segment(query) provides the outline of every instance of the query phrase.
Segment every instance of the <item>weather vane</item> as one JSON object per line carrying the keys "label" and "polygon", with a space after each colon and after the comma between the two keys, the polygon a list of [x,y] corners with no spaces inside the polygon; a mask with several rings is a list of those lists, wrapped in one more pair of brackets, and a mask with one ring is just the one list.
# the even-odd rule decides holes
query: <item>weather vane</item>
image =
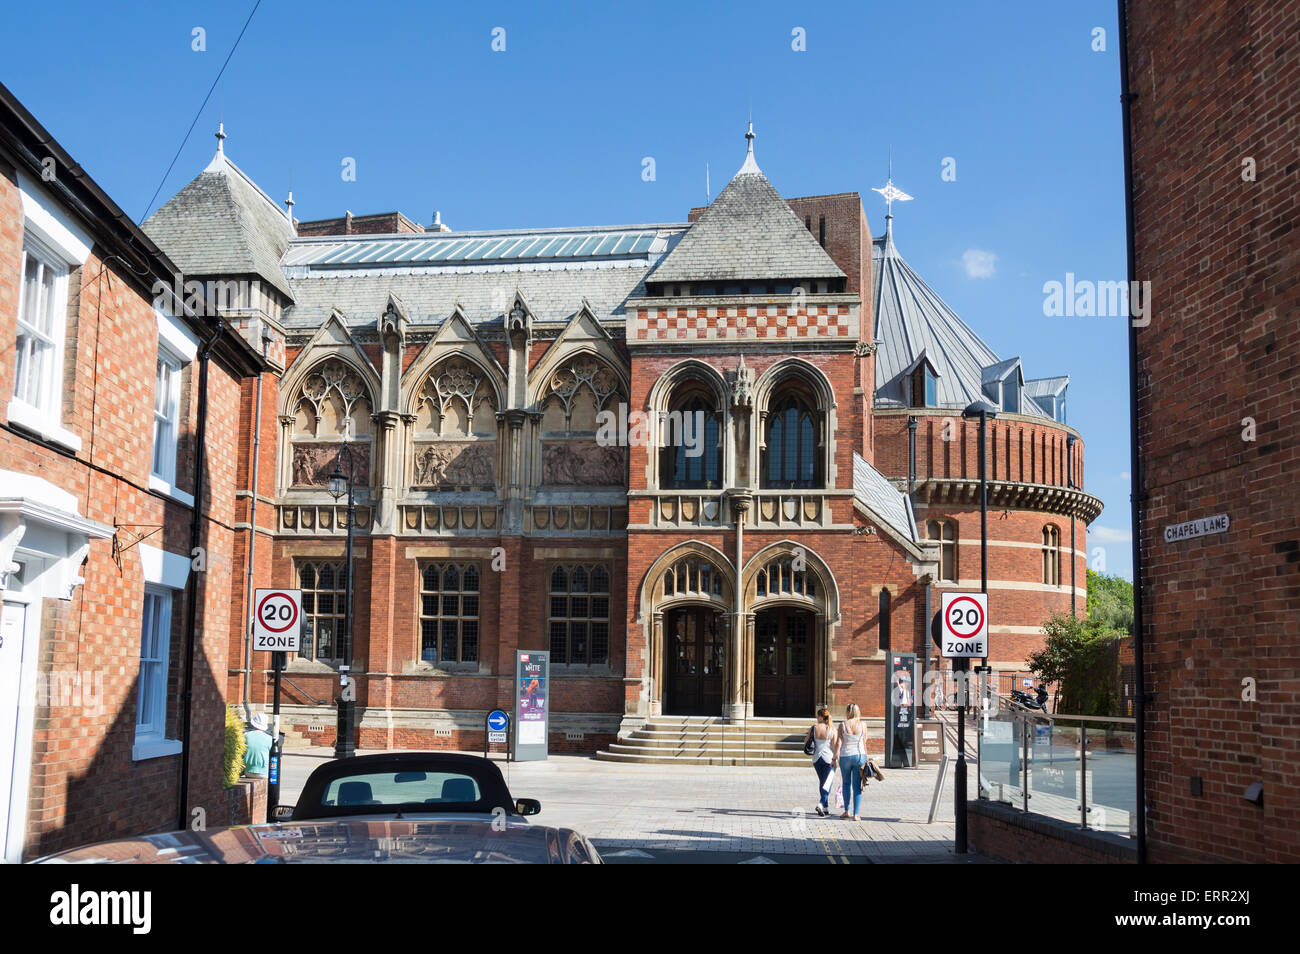
{"label": "weather vane", "polygon": [[913,197],[894,186],[892,179],[892,148],[890,148],[889,173],[886,185],[881,188],[871,189],[882,195],[887,204],[887,219],[892,219],[892,202],[897,201],[911,201]]}

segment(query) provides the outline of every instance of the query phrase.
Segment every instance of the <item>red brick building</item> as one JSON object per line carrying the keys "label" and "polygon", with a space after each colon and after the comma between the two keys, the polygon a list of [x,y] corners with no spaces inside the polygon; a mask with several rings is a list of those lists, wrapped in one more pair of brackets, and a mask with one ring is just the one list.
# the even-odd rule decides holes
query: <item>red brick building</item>
{"label": "red brick building", "polygon": [[[201,294],[189,305],[163,292],[178,281],[177,267],[130,220],[4,87],[0,87],[0,379],[0,587],[4,597],[0,649],[0,833],[5,859],[14,861],[94,840],[178,826],[180,817],[221,825],[231,809],[221,787],[224,701],[232,586],[236,578],[235,530],[238,448],[230,441],[212,440],[205,456],[197,452],[201,418],[211,436],[240,433],[243,383],[270,367],[241,337],[200,316],[205,304]],[[188,722],[182,695],[191,694]]]}
{"label": "red brick building", "polygon": [[1000,360],[904,262],[889,234],[873,240],[857,193],[783,200],[750,156],[711,206],[679,224],[470,232],[419,226],[397,213],[295,223],[221,152],[144,226],[190,276],[249,283],[239,326],[283,343],[284,375],[244,386],[235,559],[253,550],[253,574],[231,593],[227,694],[268,702],[267,658],[247,655],[247,592],[254,583],[302,588],[308,626],[304,650],[290,662],[285,694],[289,724],[318,741],[332,741],[342,640],[346,507],[327,492],[327,477],[340,465],[360,487],[353,586],[359,746],[479,747],[485,711],[510,704],[515,650],[552,651],[551,748],[590,751],[660,714],[804,718],[819,704],[858,701],[869,716],[882,715],[887,651],[932,652],[925,624],[943,589],[979,589],[978,428],[960,417],[972,400],[990,401],[999,412],[990,429],[990,601],[993,666],[1018,671],[1050,611],[1084,607],[1084,536],[1101,503],[1082,491],[1082,440],[1065,422],[1066,377],[1027,380],[1018,359]]}
{"label": "red brick building", "polygon": [[1297,862],[1300,858],[1297,702],[1300,635],[1294,608],[1300,592],[1300,532],[1297,479],[1300,450],[1300,281],[1300,138],[1300,2],[1218,2],[1195,5],[1137,2],[1126,5],[1134,274],[1151,287],[1151,323],[1135,330],[1138,468],[1133,469],[1139,551],[1136,558],[1145,687],[1145,756],[1148,854],[1152,861]]}

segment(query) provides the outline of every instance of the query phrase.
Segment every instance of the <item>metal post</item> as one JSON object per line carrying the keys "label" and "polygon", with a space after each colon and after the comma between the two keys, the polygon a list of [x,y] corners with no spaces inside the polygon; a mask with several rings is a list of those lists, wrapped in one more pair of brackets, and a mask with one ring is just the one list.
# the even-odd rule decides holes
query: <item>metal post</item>
{"label": "metal post", "polygon": [[[958,750],[954,781],[955,841],[955,853],[960,854],[967,854],[967,816],[966,807],[967,767],[965,755],[965,707],[967,700],[967,674],[968,660],[957,658],[954,662],[955,673],[961,673],[957,678],[958,724]],[[962,664],[960,670],[956,667],[958,663]]]}
{"label": "metal post", "polygon": [[281,747],[280,715],[282,674],[286,660],[286,652],[272,652],[273,681],[273,707],[272,740],[268,768],[267,823],[275,820],[274,815],[279,802]]}
{"label": "metal post", "polygon": [[1023,811],[1028,812],[1029,788],[1029,758],[1030,754],[1029,725],[1028,716],[1018,715],[1017,718],[1021,726],[1022,796]]}
{"label": "metal post", "polygon": [[340,667],[340,686],[342,690],[338,703],[338,710],[335,751],[335,758],[346,758],[355,755],[354,730],[355,700],[355,686],[351,673],[353,658],[352,646],[353,600],[353,547],[355,516],[354,479],[354,460],[349,453],[347,524],[344,597],[345,603],[343,643],[343,661]]}
{"label": "metal post", "polygon": [[1080,767],[1081,824],[1084,829],[1088,829],[1087,811],[1087,763],[1086,748],[1087,744],[1086,729],[1086,724],[1081,723],[1080,734]]}

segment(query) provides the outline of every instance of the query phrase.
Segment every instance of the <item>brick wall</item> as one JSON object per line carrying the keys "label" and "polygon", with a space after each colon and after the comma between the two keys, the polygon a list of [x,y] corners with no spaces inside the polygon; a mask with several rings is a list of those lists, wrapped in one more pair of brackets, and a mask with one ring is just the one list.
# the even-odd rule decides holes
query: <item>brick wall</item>
{"label": "brick wall", "polygon": [[[144,583],[139,551],[130,546],[114,561],[111,540],[94,540],[71,601],[43,600],[38,679],[47,684],[102,685],[102,695],[91,702],[84,693],[46,698],[36,712],[25,858],[133,832],[176,826],[180,755],[133,761]],[[98,245],[70,280],[62,425],[82,440],[76,454],[51,446],[7,425],[0,432],[0,457],[5,468],[37,476],[75,495],[80,514],[108,526],[122,525],[118,538],[124,548],[145,534],[148,545],[188,555],[191,508],[147,489],[152,457],[153,412],[158,331],[148,290]],[[196,635],[191,788],[192,804],[205,807],[221,802],[222,713],[233,549],[229,526],[233,515],[234,436],[238,427],[238,383],[213,360],[210,373],[208,501],[212,516],[206,523],[207,572],[199,579],[203,611]],[[24,221],[13,171],[0,169],[0,341],[14,342]],[[193,491],[193,435],[197,414],[198,362],[183,372],[177,486]],[[167,735],[176,739],[188,611],[183,592],[173,598]],[[0,394],[13,394],[14,361],[12,347],[0,365]]]}
{"label": "brick wall", "polygon": [[[1300,861],[1300,787],[1297,783],[1300,638],[1294,609],[1300,593],[1300,535],[1296,505],[1300,467],[1300,284],[1296,281],[1300,244],[1300,140],[1296,136],[1300,79],[1300,3],[1211,0],[1194,6],[1145,0],[1128,5],[1137,279],[1151,282],[1152,320],[1137,332],[1140,481],[1146,504],[1141,525],[1144,663],[1150,703],[1146,711],[1147,824],[1153,860]],[[1231,519],[1229,532],[1165,543],[1164,526],[1224,513]],[[1255,780],[1264,784],[1263,806],[1247,802],[1242,795]],[[1191,778],[1202,778],[1203,795],[1191,795]]]}

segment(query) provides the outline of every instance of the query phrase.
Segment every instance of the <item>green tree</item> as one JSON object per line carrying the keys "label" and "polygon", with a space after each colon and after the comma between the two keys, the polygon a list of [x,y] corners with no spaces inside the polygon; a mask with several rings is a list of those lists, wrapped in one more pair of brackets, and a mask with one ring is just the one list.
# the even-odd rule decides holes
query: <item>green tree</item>
{"label": "green tree", "polygon": [[1031,672],[1044,682],[1057,687],[1054,711],[1070,714],[1104,716],[1118,714],[1118,689],[1119,673],[1118,656],[1119,640],[1126,635],[1124,630],[1107,627],[1096,618],[1080,619],[1066,613],[1054,613],[1044,624],[1045,641],[1043,649],[1030,655],[1027,661]]}
{"label": "green tree", "polygon": [[1135,634],[1133,598],[1133,584],[1119,576],[1097,573],[1089,568],[1086,579],[1087,594],[1086,605],[1086,616],[1089,621],[1094,621],[1103,628],[1122,630],[1131,636]]}

